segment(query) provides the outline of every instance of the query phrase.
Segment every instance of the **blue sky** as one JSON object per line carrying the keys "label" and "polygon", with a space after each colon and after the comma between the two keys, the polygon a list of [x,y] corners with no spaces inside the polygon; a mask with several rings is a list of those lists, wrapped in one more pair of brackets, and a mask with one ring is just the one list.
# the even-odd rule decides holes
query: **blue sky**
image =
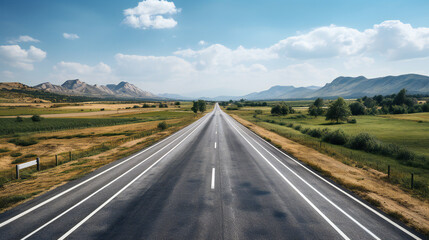
{"label": "blue sky", "polygon": [[429,74],[429,13],[429,1],[268,1],[189,1],[164,1],[156,0],[134,1],[14,1],[0,1],[0,81],[18,81],[31,85],[47,81],[58,84],[68,79],[79,78],[91,84],[102,84],[128,81],[143,89],[158,93],[177,93],[192,96],[204,95],[209,96],[244,94],[269,88],[274,85],[321,86],[340,75],[373,77],[409,73]]}

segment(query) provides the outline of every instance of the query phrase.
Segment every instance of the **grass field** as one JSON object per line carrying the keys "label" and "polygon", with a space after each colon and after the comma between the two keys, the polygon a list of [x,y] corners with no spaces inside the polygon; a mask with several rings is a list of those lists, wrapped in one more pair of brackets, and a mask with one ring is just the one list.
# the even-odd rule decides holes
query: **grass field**
{"label": "grass field", "polygon": [[288,138],[321,151],[351,164],[358,163],[358,166],[367,166],[381,171],[386,172],[389,164],[392,168],[393,176],[392,181],[401,185],[408,189],[410,185],[410,173],[414,173],[418,183],[419,195],[429,198],[429,170],[405,165],[401,162],[393,158],[352,149],[337,145],[326,143],[322,144],[323,148],[320,148],[321,144],[320,139],[312,137],[299,131],[287,126],[288,124],[301,125],[302,128],[327,128],[331,130],[342,129],[347,135],[356,135],[363,132],[369,133],[384,143],[390,143],[398,145],[412,151],[421,156],[429,157],[429,152],[427,148],[429,145],[429,122],[420,119],[429,119],[429,114],[384,115],[380,116],[356,116],[357,124],[351,124],[347,123],[341,124],[332,124],[321,117],[315,118],[307,116],[302,116],[304,110],[298,113],[285,116],[271,116],[269,107],[263,108],[263,113],[254,117],[255,109],[262,109],[259,107],[255,108],[248,107],[235,111],[229,111],[229,113],[236,114],[242,118],[281,135]]}
{"label": "grass field", "polygon": [[39,114],[37,115],[46,114],[50,114],[69,113],[87,112],[94,111],[98,111],[101,109],[78,109],[56,108],[47,108],[25,107],[0,107],[0,116],[9,116],[28,115],[32,115]]}

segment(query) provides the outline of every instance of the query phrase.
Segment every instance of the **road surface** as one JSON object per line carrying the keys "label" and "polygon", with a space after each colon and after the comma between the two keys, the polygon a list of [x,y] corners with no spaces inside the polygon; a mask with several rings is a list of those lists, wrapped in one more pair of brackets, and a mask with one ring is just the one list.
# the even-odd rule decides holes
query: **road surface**
{"label": "road surface", "polygon": [[0,239],[234,239],[417,239],[421,236],[369,206],[351,194],[315,173],[299,162],[291,158],[257,136],[227,115],[216,105],[213,111],[194,123],[162,141],[136,154],[105,166],[81,179],[73,181],[0,215]]}

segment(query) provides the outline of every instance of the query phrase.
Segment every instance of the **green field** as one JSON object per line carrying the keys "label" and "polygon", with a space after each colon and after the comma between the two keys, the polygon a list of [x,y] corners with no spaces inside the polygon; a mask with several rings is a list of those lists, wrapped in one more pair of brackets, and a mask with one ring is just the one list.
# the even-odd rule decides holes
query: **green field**
{"label": "green field", "polygon": [[28,115],[32,115],[39,114],[37,115],[46,114],[53,114],[68,113],[87,112],[94,111],[98,111],[101,109],[75,109],[53,108],[46,108],[24,107],[0,107],[0,116],[9,116]]}
{"label": "green field", "polygon": [[[228,112],[237,115],[260,126],[305,145],[312,147],[340,159],[344,162],[350,164],[354,164],[346,159],[351,159],[355,162],[385,172],[389,164],[395,172],[392,181],[400,184],[405,187],[409,186],[410,180],[410,173],[415,173],[419,186],[420,193],[425,197],[429,197],[429,169],[416,168],[390,157],[365,152],[358,150],[353,150],[344,146],[322,143],[323,148],[320,148],[320,138],[312,137],[286,125],[292,123],[296,126],[299,125],[303,128],[318,129],[326,128],[331,130],[342,129],[347,135],[354,136],[360,133],[365,132],[371,134],[384,143],[391,143],[405,148],[429,160],[429,151],[427,147],[429,144],[429,121],[423,121],[422,119],[429,119],[429,113],[405,114],[400,115],[356,116],[352,116],[358,120],[356,124],[347,123],[341,124],[333,124],[325,119],[323,116],[316,118],[308,116],[304,110],[297,113],[284,116],[271,116],[269,107],[245,107],[239,110]],[[256,109],[263,110],[263,114],[254,116]]]}

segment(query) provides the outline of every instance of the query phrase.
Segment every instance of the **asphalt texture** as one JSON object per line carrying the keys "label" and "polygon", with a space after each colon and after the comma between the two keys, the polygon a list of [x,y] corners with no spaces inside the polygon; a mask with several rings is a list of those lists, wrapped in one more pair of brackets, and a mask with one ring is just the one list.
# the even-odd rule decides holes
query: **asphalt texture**
{"label": "asphalt texture", "polygon": [[68,183],[43,195],[0,214],[0,239],[214,239],[418,239],[422,236],[375,209],[343,188],[322,177],[303,164],[282,152],[241,125],[225,113],[216,105],[215,109],[197,121],[167,138],[133,155],[109,164],[82,178]]}

